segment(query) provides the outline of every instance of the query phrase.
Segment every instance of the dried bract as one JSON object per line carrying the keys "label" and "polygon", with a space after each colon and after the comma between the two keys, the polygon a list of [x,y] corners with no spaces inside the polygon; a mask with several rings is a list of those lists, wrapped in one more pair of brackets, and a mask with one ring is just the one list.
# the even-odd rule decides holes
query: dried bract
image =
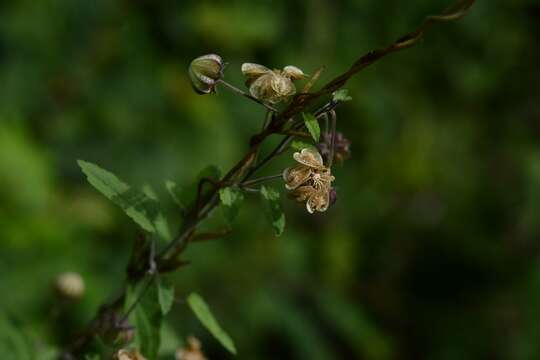
{"label": "dried bract", "polygon": [[291,191],[290,196],[299,202],[306,202],[306,207],[309,213],[316,211],[323,212],[327,210],[330,204],[330,192],[332,189],[331,185],[335,178],[332,175],[330,169],[324,166],[322,157],[317,150],[310,148],[305,148],[298,152],[294,153],[293,157],[299,164],[293,167],[285,169],[283,173],[286,188]]}
{"label": "dried bract", "polygon": [[244,63],[241,69],[243,74],[247,77],[246,84],[249,88],[250,94],[254,97],[262,101],[273,104],[287,100],[296,93],[296,88],[293,81],[302,79],[305,75],[300,69],[294,66],[287,66],[282,70],[271,70],[262,65],[251,63]]}

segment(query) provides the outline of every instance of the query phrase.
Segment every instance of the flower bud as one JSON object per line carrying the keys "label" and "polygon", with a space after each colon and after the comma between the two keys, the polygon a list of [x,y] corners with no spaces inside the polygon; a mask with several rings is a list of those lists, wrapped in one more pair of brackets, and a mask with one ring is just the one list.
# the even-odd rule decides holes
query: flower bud
{"label": "flower bud", "polygon": [[[337,132],[335,136],[334,143],[334,160],[340,163],[349,158],[351,154],[350,145],[351,147],[351,141],[344,137],[343,133]],[[331,143],[331,134],[326,133],[322,135],[321,142],[317,144],[317,147],[323,157],[327,160],[330,155]]]}
{"label": "flower bud", "polygon": [[218,81],[222,78],[223,74],[224,64],[221,57],[215,54],[207,54],[209,55],[204,55],[197,58],[192,61],[189,68],[189,74],[193,88],[197,93],[202,94],[215,93],[215,87]]}
{"label": "flower bud", "polygon": [[74,300],[81,298],[83,295],[85,290],[85,286],[84,281],[81,276],[77,273],[73,272],[67,272],[59,275],[56,279],[55,284],[55,288],[59,295],[67,299]]}
{"label": "flower bud", "polygon": [[187,340],[187,344],[186,348],[178,349],[175,356],[176,360],[207,360],[205,356],[201,349],[201,344],[199,340],[193,336],[189,336]]}
{"label": "flower bud", "polygon": [[120,349],[116,355],[117,360],[146,360],[146,358],[140,354],[140,352],[136,349],[127,350],[125,349]]}

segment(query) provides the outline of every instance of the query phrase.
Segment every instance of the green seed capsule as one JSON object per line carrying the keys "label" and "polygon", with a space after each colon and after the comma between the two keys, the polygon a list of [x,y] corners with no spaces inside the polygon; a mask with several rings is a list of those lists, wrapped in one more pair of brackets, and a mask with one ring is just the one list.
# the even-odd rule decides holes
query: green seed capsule
{"label": "green seed capsule", "polygon": [[197,58],[192,61],[189,68],[189,74],[193,88],[198,94],[204,94],[215,93],[215,87],[218,81],[222,78],[224,65],[221,57],[215,54],[207,54],[209,55],[204,55]]}

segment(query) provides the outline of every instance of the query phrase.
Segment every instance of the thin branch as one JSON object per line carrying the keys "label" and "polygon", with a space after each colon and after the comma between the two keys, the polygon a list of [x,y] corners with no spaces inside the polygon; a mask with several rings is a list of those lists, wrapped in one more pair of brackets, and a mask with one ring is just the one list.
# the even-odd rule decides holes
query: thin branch
{"label": "thin branch", "polygon": [[249,94],[229,83],[221,79],[217,82],[222,84],[234,92],[251,100],[254,101],[259,104],[262,105],[270,111],[276,113],[277,113],[277,110],[273,107],[268,104],[265,103]]}
{"label": "thin branch", "polygon": [[282,174],[278,174],[276,175],[267,176],[243,182],[239,185],[243,187],[246,186],[250,186],[254,185],[273,180],[282,178]]}
{"label": "thin branch", "polygon": [[337,116],[335,110],[331,110],[330,113],[331,130],[330,135],[331,138],[330,143],[330,152],[328,162],[328,167],[331,168],[334,159],[335,147],[336,128]]}

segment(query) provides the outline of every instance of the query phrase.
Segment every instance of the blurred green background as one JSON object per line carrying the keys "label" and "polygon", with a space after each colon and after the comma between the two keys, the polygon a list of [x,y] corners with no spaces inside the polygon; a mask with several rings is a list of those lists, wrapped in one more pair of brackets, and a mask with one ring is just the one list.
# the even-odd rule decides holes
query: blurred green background
{"label": "blurred green background", "polygon": [[[300,204],[284,202],[288,224],[283,236],[275,239],[257,198],[249,198],[231,235],[226,240],[192,245],[185,256],[192,264],[174,275],[179,298],[194,290],[203,294],[239,349],[238,359],[436,359],[540,359],[540,69],[540,2],[534,0],[478,1],[463,20],[434,27],[416,48],[395,54],[366,69],[346,86],[354,100],[339,108],[338,128],[353,142],[351,159],[335,169],[338,203],[323,215],[309,215]],[[242,87],[241,63],[254,62],[277,68],[292,64],[311,74],[321,65],[328,66],[319,85],[344,71],[359,56],[412,30],[426,15],[442,11],[451,0],[335,0],[197,1],[181,0],[16,0],[0,2],[0,331],[2,359],[17,359],[12,343],[26,343],[40,354],[66,343],[121,286],[137,225],[88,185],[75,160],[92,160],[135,186],[152,185],[174,219],[176,211],[162,184],[167,179],[188,184],[200,169],[214,163],[226,171],[246,150],[249,136],[261,127],[264,109],[223,89],[217,96],[197,96],[190,87],[186,69],[192,57],[217,52],[228,62],[225,79]],[[180,302],[167,318],[170,338],[200,337],[209,359],[231,359]],[[59,302],[50,285],[64,270],[81,273],[88,289],[80,302],[68,305]],[[274,175],[293,162],[287,154],[265,171]]]}

